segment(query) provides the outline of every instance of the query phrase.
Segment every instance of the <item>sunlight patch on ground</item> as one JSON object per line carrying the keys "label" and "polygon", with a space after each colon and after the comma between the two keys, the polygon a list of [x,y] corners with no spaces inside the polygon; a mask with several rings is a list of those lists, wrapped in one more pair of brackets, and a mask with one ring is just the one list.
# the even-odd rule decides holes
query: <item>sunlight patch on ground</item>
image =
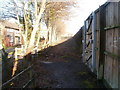
{"label": "sunlight patch on ground", "polygon": [[17,71],[18,60],[15,60],[15,61],[12,72],[12,76],[14,76],[16,71]]}

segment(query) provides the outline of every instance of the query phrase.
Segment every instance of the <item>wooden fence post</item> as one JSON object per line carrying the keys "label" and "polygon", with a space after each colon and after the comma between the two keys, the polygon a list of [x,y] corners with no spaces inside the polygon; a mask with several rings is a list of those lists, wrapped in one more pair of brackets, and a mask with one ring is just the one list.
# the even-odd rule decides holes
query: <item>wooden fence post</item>
{"label": "wooden fence post", "polygon": [[11,74],[10,76],[9,63],[8,61],[9,61],[7,57],[8,57],[8,53],[5,52],[4,47],[2,50],[2,84],[6,82],[8,79],[9,81]]}
{"label": "wooden fence post", "polygon": [[[120,90],[120,57],[118,60],[118,79],[119,77],[118,83],[118,87]],[[118,38],[119,36],[118,45],[118,52],[120,56],[120,28],[119,31],[118,36],[119,34]],[[118,13],[119,19],[118,17],[119,21],[118,19],[119,22],[118,23],[120,26],[120,2],[117,3],[119,3],[118,6],[119,4],[118,9]]]}
{"label": "wooden fence post", "polygon": [[92,14],[93,18],[92,25],[92,42],[93,40],[92,47],[92,72],[95,72],[96,74],[96,16],[94,11]]}
{"label": "wooden fence post", "polygon": [[97,78],[100,80],[102,80],[104,77],[104,65],[105,57],[104,53],[105,49],[105,35],[106,37],[104,28],[105,26],[106,20],[105,16],[106,17],[105,9],[104,6],[102,6],[99,8],[100,12],[99,16],[100,20],[99,18],[100,22],[100,40],[99,38],[100,42],[99,49],[99,55],[100,53],[99,58],[99,65],[97,74]]}

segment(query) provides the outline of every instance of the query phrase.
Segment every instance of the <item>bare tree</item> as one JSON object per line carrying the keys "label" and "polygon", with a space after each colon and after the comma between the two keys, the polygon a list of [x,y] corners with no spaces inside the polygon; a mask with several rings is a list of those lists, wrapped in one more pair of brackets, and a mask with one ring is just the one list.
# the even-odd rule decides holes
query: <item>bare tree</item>
{"label": "bare tree", "polygon": [[[70,6],[74,6],[74,3],[72,2],[46,2],[46,0],[42,0],[42,2],[38,2],[38,0],[34,0],[34,2],[28,1],[30,0],[24,0],[26,1],[22,0],[19,1],[15,0],[11,0],[10,3],[7,4],[7,8],[8,8],[11,8],[12,6],[13,12],[9,12],[9,9],[8,10],[8,12],[4,14],[10,13],[8,15],[7,17],[11,17],[15,16],[13,17],[18,20],[19,24],[20,24],[24,25],[21,27],[23,27],[21,31],[23,31],[22,34],[22,35],[24,39],[24,43],[26,51],[26,54],[30,53],[33,49],[36,44],[38,46],[40,38],[39,33],[40,28],[39,26],[42,18],[42,22],[45,22],[49,30],[50,28],[51,32],[51,36],[54,34],[52,33],[56,34],[56,36],[62,32],[61,30],[63,25],[62,21],[63,19],[67,19],[69,14],[70,14],[69,9],[68,11],[69,7]],[[38,36],[37,39],[35,38],[37,34],[38,32]]]}
{"label": "bare tree", "polygon": [[62,20],[64,20],[64,21],[70,18],[69,15],[70,15],[70,11],[69,8],[76,5],[76,2],[51,2],[49,3],[48,4],[47,2],[45,11],[44,16],[45,22],[47,26],[51,33],[49,34],[51,34],[50,39],[51,37],[51,41],[52,43],[52,39],[59,37],[60,35],[64,30],[65,25]]}

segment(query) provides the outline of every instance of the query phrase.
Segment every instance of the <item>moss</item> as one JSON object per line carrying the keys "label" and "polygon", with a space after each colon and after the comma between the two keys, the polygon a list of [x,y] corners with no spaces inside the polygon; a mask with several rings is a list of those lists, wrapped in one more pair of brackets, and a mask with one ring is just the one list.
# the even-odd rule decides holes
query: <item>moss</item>
{"label": "moss", "polygon": [[103,29],[107,30],[116,28],[120,28],[120,25],[115,25],[113,26],[106,27]]}
{"label": "moss", "polygon": [[68,63],[68,61],[63,61],[66,63]]}
{"label": "moss", "polygon": [[76,74],[81,75],[87,75],[89,73],[85,72],[79,72]]}
{"label": "moss", "polygon": [[89,81],[88,80],[84,80],[86,81],[83,81],[83,85],[87,87],[85,88],[94,88],[93,84]]}
{"label": "moss", "polygon": [[66,55],[65,55],[60,57],[65,58],[70,57]]}

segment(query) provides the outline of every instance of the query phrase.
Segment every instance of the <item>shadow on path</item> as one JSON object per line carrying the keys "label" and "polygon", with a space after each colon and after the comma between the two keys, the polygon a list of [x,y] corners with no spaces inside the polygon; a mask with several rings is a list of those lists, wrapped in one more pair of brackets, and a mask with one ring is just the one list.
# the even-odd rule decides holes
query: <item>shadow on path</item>
{"label": "shadow on path", "polygon": [[87,66],[82,63],[82,59],[80,53],[79,53],[80,51],[74,39],[75,38],[72,38],[58,45],[51,47],[48,48],[42,52],[38,53],[40,54],[38,59],[35,62],[36,64],[34,68],[35,69],[35,73],[39,76],[38,77],[35,82],[36,82],[36,87],[43,88],[77,88],[103,88],[104,86],[98,82],[95,75],[91,72]]}

